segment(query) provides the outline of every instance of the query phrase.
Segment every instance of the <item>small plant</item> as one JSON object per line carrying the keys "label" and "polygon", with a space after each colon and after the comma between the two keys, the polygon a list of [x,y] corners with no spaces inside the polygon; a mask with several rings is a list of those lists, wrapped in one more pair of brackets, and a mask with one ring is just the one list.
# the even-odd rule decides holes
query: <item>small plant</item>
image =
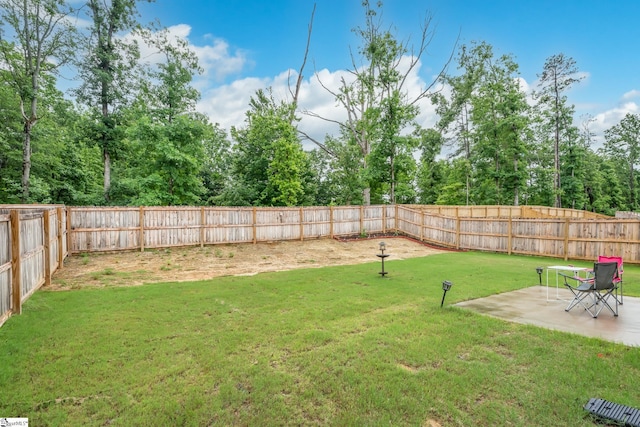
{"label": "small plant", "polygon": [[99,280],[104,276],[111,276],[116,274],[116,272],[111,268],[105,268],[104,270],[95,272],[90,275],[90,277],[94,280]]}
{"label": "small plant", "polygon": [[360,238],[367,238],[368,236],[368,235],[365,228],[363,228],[360,233]]}
{"label": "small plant", "polygon": [[89,254],[86,252],[85,252],[81,254],[82,262],[83,265],[87,265],[90,261]]}
{"label": "small plant", "polygon": [[216,248],[214,252],[214,256],[217,258],[221,258],[223,255],[223,253],[221,249],[217,248]]}
{"label": "small plant", "polygon": [[233,258],[234,257],[234,253],[233,252],[229,252],[228,256],[229,258]]}

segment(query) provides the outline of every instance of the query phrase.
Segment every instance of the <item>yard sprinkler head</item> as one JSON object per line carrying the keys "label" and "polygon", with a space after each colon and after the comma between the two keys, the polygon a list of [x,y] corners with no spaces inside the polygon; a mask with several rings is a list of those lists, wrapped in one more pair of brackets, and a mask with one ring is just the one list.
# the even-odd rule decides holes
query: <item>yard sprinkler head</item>
{"label": "yard sprinkler head", "polygon": [[540,286],[542,285],[541,278],[542,273],[543,271],[543,267],[536,267],[536,272],[538,273],[539,277],[539,282]]}
{"label": "yard sprinkler head", "polygon": [[450,290],[453,285],[453,283],[449,281],[446,280],[442,282],[443,295],[441,303],[441,309],[443,306],[444,302],[447,291]]}
{"label": "yard sprinkler head", "polygon": [[381,272],[378,273],[383,277],[387,274],[384,269],[384,262],[385,258],[389,256],[389,254],[385,254],[386,246],[385,242],[381,242],[380,241],[379,246],[381,253],[376,255],[381,259],[381,266],[382,264]]}

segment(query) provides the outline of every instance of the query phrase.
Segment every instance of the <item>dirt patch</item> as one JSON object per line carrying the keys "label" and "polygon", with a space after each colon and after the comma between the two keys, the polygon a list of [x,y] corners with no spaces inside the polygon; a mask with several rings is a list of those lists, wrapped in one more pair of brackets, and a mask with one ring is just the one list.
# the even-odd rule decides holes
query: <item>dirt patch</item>
{"label": "dirt patch", "polygon": [[374,239],[344,240],[327,239],[250,244],[224,245],[146,250],[142,252],[127,252],[73,255],[65,260],[64,267],[53,275],[51,290],[61,290],[91,287],[120,286],[132,286],[156,282],[205,280],[220,276],[249,275],[265,272],[317,267],[377,262],[378,244],[383,239],[387,245],[386,253],[391,255],[387,260],[395,260],[432,255],[443,251],[403,237],[382,237]]}

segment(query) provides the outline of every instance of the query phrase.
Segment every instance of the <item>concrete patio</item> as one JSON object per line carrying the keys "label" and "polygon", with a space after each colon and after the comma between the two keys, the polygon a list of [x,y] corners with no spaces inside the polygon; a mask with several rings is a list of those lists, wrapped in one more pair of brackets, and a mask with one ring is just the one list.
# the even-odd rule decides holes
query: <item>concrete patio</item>
{"label": "concrete patio", "polygon": [[519,290],[462,302],[454,305],[499,318],[515,322],[540,326],[545,328],[599,338],[631,346],[640,346],[640,298],[624,296],[624,304],[618,306],[619,317],[615,317],[608,309],[604,308],[597,318],[593,318],[581,307],[576,307],[566,313],[565,308],[573,295],[566,289],[559,289],[538,285]]}

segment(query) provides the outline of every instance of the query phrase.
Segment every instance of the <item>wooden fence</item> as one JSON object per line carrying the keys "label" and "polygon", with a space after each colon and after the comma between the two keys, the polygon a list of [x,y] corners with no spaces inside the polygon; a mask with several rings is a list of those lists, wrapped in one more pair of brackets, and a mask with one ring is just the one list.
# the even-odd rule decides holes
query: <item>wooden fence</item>
{"label": "wooden fence", "polygon": [[0,325],[2,325],[10,315],[21,312],[22,303],[43,285],[50,284],[52,274],[63,265],[63,260],[67,253],[65,210],[60,206],[39,207],[29,206],[11,206],[10,210],[0,205]]}
{"label": "wooden fence", "polygon": [[69,246],[71,253],[104,251],[139,250],[177,246],[248,243],[271,241],[300,240],[347,235],[381,233],[396,229],[395,218],[395,207],[390,205],[348,206],[274,208],[240,207],[150,207],[128,208],[72,207],[67,208]]}
{"label": "wooden fence", "polygon": [[477,218],[554,218],[597,219],[611,219],[608,216],[591,212],[580,210],[539,206],[504,206],[500,205],[492,206],[488,205],[480,206],[451,206],[429,205],[405,205],[405,207],[412,209],[418,209],[433,214],[452,217]]}
{"label": "wooden fence", "polygon": [[452,206],[377,205],[367,206],[307,207],[284,208],[172,207],[107,208],[85,207],[67,208],[70,252],[138,250],[176,246],[245,243],[290,240],[300,240],[348,235],[366,235],[391,232],[404,234],[434,245],[451,248],[589,260],[596,259],[598,255],[622,255],[629,263],[640,262],[640,220],[632,218],[618,219],[585,211],[535,206]]}
{"label": "wooden fence", "polygon": [[[458,249],[487,251],[517,254],[543,256],[579,260],[595,260],[600,255],[618,255],[623,257],[626,263],[640,263],[640,219],[615,219],[611,217],[586,215],[580,217],[570,210],[557,218],[548,218],[545,209],[552,209],[562,212],[556,208],[542,208],[542,216],[535,217],[536,208],[529,208],[519,212],[526,212],[528,217],[506,216],[498,213],[497,206],[492,213],[491,207],[486,207],[494,217],[477,217],[477,212],[463,211],[467,216],[451,216],[434,214],[431,208],[402,206],[398,209],[397,228],[403,233],[425,242],[440,246]],[[519,211],[512,209],[511,214]],[[485,207],[473,207],[483,210]]]}
{"label": "wooden fence", "polygon": [[599,255],[621,255],[627,263],[640,263],[640,218],[614,218],[577,210],[530,206],[439,206],[393,205],[275,208],[241,207],[83,207],[43,206],[0,206],[0,325],[13,313],[20,312],[22,303],[41,286],[50,282],[52,274],[61,267],[67,253],[133,250],[179,246],[248,243],[289,240],[300,240],[351,235],[368,235],[399,233],[439,247],[574,259],[593,260]]}

